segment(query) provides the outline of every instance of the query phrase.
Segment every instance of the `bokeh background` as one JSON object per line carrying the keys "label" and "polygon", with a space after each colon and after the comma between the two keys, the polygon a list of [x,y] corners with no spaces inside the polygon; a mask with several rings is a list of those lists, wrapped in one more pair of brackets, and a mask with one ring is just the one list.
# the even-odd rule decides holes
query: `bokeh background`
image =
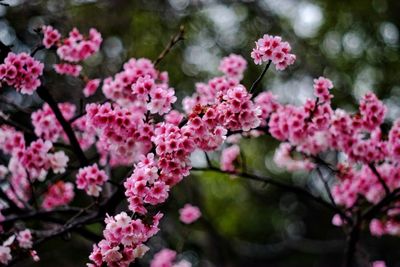
{"label": "bokeh background", "polygon": [[[203,82],[220,74],[217,69],[219,60],[230,53],[242,54],[250,63],[243,82],[247,87],[256,79],[263,68],[252,64],[250,53],[255,41],[265,33],[280,35],[290,42],[298,60],[283,73],[270,69],[262,82],[263,89],[272,91],[279,96],[281,102],[299,104],[312,95],[312,79],[322,75],[330,78],[335,84],[333,106],[355,111],[357,100],[367,91],[374,91],[389,107],[387,124],[400,115],[399,35],[400,19],[400,1],[394,0],[252,0],[235,1],[213,0],[170,0],[166,1],[142,0],[54,0],[48,1],[24,0],[3,0],[11,7],[0,7],[0,40],[13,47],[14,52],[29,51],[41,41],[33,30],[44,24],[50,24],[58,28],[65,34],[75,26],[85,32],[93,26],[103,34],[104,42],[100,53],[85,62],[85,73],[90,77],[106,77],[117,72],[129,57],[155,59],[181,24],[186,28],[185,41],[176,46],[160,64],[159,69],[169,71],[171,86],[175,88],[179,99],[193,92],[195,82]],[[164,247],[175,249],[195,266],[308,266],[338,267],[341,263],[345,241],[342,230],[331,225],[332,213],[298,196],[258,183],[212,173],[194,173],[173,190],[170,200],[162,208],[166,215],[159,235],[150,242],[151,252],[135,266],[147,266],[153,253]],[[249,171],[267,175],[307,188],[316,194],[323,194],[322,186],[315,177],[315,173],[287,173],[277,168],[271,159],[277,142],[265,137],[242,141],[241,145]],[[84,266],[91,249],[91,242],[73,234],[58,238],[41,246],[38,251],[42,261],[34,265],[30,260],[20,262],[17,266]],[[361,256],[367,261],[384,258],[390,266],[400,266],[399,239],[395,237],[378,239],[369,237],[367,231],[362,235]],[[58,100],[81,104],[80,95],[84,84],[76,79],[64,78],[48,73],[47,85]],[[178,219],[178,209],[188,202],[201,207],[203,218],[191,226],[183,226]],[[4,89],[1,93],[21,106],[31,107],[40,106],[40,99],[20,95],[11,90]],[[12,114],[14,119],[29,126],[29,118],[5,105],[0,105],[2,110]],[[35,56],[49,66],[57,60],[53,54],[41,51]],[[200,154],[193,157],[195,166],[205,165],[204,155]],[[88,226],[94,232],[101,234],[102,224]],[[213,164],[218,164],[219,153],[210,154]],[[119,179],[124,170],[114,170],[114,179]],[[73,205],[84,205],[79,195]],[[103,98],[99,92],[90,101]]]}

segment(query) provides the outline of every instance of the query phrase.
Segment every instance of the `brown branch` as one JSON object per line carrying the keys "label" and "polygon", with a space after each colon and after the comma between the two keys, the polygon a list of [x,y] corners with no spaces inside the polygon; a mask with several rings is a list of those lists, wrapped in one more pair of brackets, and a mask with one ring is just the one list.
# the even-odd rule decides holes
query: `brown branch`
{"label": "brown branch", "polygon": [[0,123],[2,123],[13,127],[18,130],[22,131],[23,133],[28,135],[30,136],[34,136],[36,140],[36,136],[32,130],[28,128],[17,122],[4,118],[0,116]]}
{"label": "brown branch", "polygon": [[318,173],[318,175],[321,181],[323,182],[325,190],[326,191],[331,202],[333,206],[337,207],[336,203],[335,202],[330,189],[328,183],[323,176],[323,175],[319,167],[316,168],[316,169]]}
{"label": "brown branch", "polygon": [[181,25],[179,29],[179,32],[172,36],[170,41],[163,51],[160,54],[157,59],[153,62],[154,66],[157,66],[164,58],[170,51],[173,47],[175,45],[180,41],[184,40],[184,33],[185,33],[183,24]]}
{"label": "brown branch", "polygon": [[381,176],[377,169],[376,168],[374,164],[370,163],[369,165],[368,163],[369,168],[370,168],[377,178],[378,180],[381,184],[385,191],[386,195],[389,195],[390,194],[390,190],[388,186]]}
{"label": "brown branch", "polygon": [[340,214],[343,219],[351,224],[352,219],[348,216],[340,209],[334,206],[320,197],[315,196],[308,191],[302,188],[273,179],[274,178],[260,176],[253,174],[242,172],[233,172],[231,173],[223,171],[218,168],[212,167],[207,168],[192,168],[192,170],[197,171],[212,171],[227,174],[235,175],[239,177],[246,178],[252,180],[258,181],[275,186],[282,189],[301,195],[327,208],[335,213]]}
{"label": "brown branch", "polygon": [[37,92],[38,94],[42,99],[44,101],[48,104],[54,113],[58,121],[61,125],[69,140],[71,145],[73,148],[74,152],[78,158],[81,166],[84,166],[88,164],[88,161],[81,147],[69,122],[66,121],[61,112],[61,111],[58,106],[51,94],[49,93],[45,87],[42,86],[38,88]]}
{"label": "brown branch", "polygon": [[347,242],[346,246],[345,257],[343,266],[346,267],[350,267],[354,266],[355,260],[356,249],[359,239],[361,224],[361,220],[360,220],[358,215],[356,215],[356,217],[354,225],[352,225],[350,232],[347,238]]}

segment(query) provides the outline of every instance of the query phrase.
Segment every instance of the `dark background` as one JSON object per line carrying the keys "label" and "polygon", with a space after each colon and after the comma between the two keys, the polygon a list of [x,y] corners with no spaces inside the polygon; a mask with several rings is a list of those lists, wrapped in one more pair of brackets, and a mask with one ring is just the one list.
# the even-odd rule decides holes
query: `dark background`
{"label": "dark background", "polygon": [[[29,51],[41,42],[34,29],[44,24],[51,24],[65,34],[75,26],[84,32],[93,26],[102,33],[104,40],[101,52],[85,62],[85,74],[92,78],[106,77],[117,72],[129,57],[155,59],[182,24],[186,28],[186,40],[175,47],[159,65],[159,69],[169,71],[171,85],[180,99],[194,91],[194,84],[221,74],[217,70],[219,60],[230,53],[242,54],[248,61],[249,67],[242,82],[248,86],[257,78],[262,69],[251,62],[250,53],[255,41],[265,33],[280,35],[290,42],[298,60],[283,73],[270,69],[263,81],[263,88],[278,94],[281,102],[299,104],[312,95],[312,79],[324,75],[335,83],[333,106],[355,111],[357,100],[366,92],[372,90],[389,106],[388,123],[400,115],[399,51],[400,1],[370,0],[274,0],[252,1],[184,0],[154,1],[150,0],[66,1],[5,0],[11,7],[0,7],[0,40],[13,47],[13,51]],[[139,264],[146,267],[153,253],[164,247],[175,249],[195,266],[333,266],[340,266],[346,238],[341,229],[331,225],[331,213],[318,206],[292,194],[259,183],[230,178],[212,173],[198,173],[187,178],[173,190],[169,202],[161,208],[167,214],[162,223],[162,230],[149,244],[152,249]],[[322,186],[315,178],[315,173],[286,173],[276,167],[271,158],[277,143],[268,137],[241,141],[249,170],[306,187],[317,194],[322,193]],[[92,244],[76,235],[60,237],[37,248],[42,261],[33,265],[31,260],[21,262],[18,266],[85,266]],[[400,266],[399,240],[395,237],[377,239],[369,237],[367,230],[363,232],[359,256],[367,262],[378,259],[385,259],[389,266]],[[57,100],[79,103],[83,83],[77,79],[61,78],[53,73],[48,73],[46,82]],[[178,219],[178,210],[187,202],[198,205],[203,213],[203,218],[191,226],[183,226]],[[41,104],[39,98],[20,95],[11,90],[0,89],[2,93],[19,105],[37,107]],[[57,60],[54,54],[41,51],[35,56],[49,66]],[[29,126],[29,118],[2,105],[2,109]],[[205,164],[201,154],[193,157],[194,165]],[[90,229],[100,234],[102,225],[90,225]],[[81,205],[82,192],[78,192],[74,205]],[[212,156],[214,164],[218,163],[219,154],[215,152]],[[120,179],[122,171],[116,170],[114,179]],[[102,97],[100,92],[88,101],[93,101]]]}

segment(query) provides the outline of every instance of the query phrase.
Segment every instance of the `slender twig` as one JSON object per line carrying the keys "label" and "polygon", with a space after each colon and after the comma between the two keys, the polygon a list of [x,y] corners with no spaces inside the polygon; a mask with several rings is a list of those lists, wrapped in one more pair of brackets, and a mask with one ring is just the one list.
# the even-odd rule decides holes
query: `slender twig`
{"label": "slender twig", "polygon": [[40,44],[41,45],[37,45],[34,49],[34,51],[33,49],[30,55],[33,57],[38,51],[45,49],[45,46]]}
{"label": "slender twig", "polygon": [[369,166],[369,167],[377,178],[381,184],[385,191],[386,195],[389,195],[390,194],[390,190],[388,186],[381,176],[377,169],[376,168],[374,164],[371,163],[367,165]]}
{"label": "slender twig", "polygon": [[31,136],[35,136],[34,132],[30,129],[17,122],[1,117],[0,118],[0,123],[6,124],[15,128],[18,130],[19,130],[26,134]]}
{"label": "slender twig", "polygon": [[253,83],[249,91],[249,92],[253,94],[253,98],[254,97],[257,95],[255,91],[258,85],[259,84],[266,73],[270,66],[272,61],[270,60],[269,60],[264,69],[260,75]]}
{"label": "slender twig", "polygon": [[75,207],[60,207],[52,210],[39,210],[25,211],[21,214],[15,215],[6,216],[6,218],[1,222],[2,224],[3,225],[15,222],[15,221],[32,219],[41,218],[44,216],[52,215],[60,213],[75,213],[80,211],[82,209]]}
{"label": "slender twig", "polygon": [[29,172],[27,172],[27,179],[29,183],[31,191],[32,198],[33,202],[33,205],[36,210],[38,209],[38,205],[35,189],[33,183],[29,174]]}
{"label": "slender twig", "polygon": [[331,191],[330,189],[327,181],[324,177],[319,167],[316,168],[316,169],[318,173],[318,175],[324,186],[326,193],[327,193],[330,200],[333,206],[337,207],[337,206],[331,193]]}
{"label": "slender twig", "polygon": [[72,147],[74,148],[74,152],[78,158],[82,167],[88,164],[88,161],[81,147],[69,122],[66,121],[59,108],[57,104],[50,93],[47,90],[47,89],[42,86],[38,88],[37,92],[38,94],[42,99],[44,101],[48,104],[54,113],[58,121],[61,125],[69,140]]}
{"label": "slender twig", "polygon": [[387,205],[388,205],[393,201],[398,200],[396,199],[400,197],[400,188],[396,188],[396,189],[392,191],[389,195],[387,195],[376,204],[377,205],[372,206],[368,209],[362,214],[362,218],[366,220],[372,219],[375,216]]}
{"label": "slender twig", "polygon": [[207,152],[204,151],[204,154],[206,159],[207,165],[208,167],[212,167],[212,163]]}
{"label": "slender twig", "polygon": [[178,33],[177,33],[173,36],[172,36],[170,41],[165,48],[160,54],[157,59],[153,62],[154,66],[157,66],[164,58],[170,51],[174,45],[175,45],[180,41],[184,40],[184,27],[185,26],[181,25]]}
{"label": "slender twig", "polygon": [[0,102],[7,105],[12,107],[18,111],[23,112],[21,113],[31,114],[32,112],[32,110],[28,108],[25,108],[21,107],[10,100],[6,97],[4,96],[0,96]]}
{"label": "slender twig", "polygon": [[348,222],[353,220],[342,211],[342,210],[321,198],[322,197],[315,196],[306,190],[302,188],[289,184],[273,179],[269,177],[260,176],[244,172],[231,172],[231,173],[223,171],[218,168],[211,167],[209,168],[192,168],[192,170],[197,171],[212,171],[221,173],[225,174],[229,174],[248,179],[263,182],[286,190],[306,197],[323,206],[324,206],[334,212],[340,214],[342,218]]}

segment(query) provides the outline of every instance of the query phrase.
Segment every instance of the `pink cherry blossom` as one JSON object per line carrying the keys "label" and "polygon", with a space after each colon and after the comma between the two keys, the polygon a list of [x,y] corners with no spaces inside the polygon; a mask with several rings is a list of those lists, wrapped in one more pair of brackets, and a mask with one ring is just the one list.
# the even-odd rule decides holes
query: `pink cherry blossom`
{"label": "pink cherry blossom", "polygon": [[83,93],[85,97],[88,97],[94,94],[96,94],[95,93],[99,86],[101,81],[100,79],[92,79],[87,82],[83,90]]}
{"label": "pink cherry blossom", "polygon": [[74,28],[69,34],[69,36],[61,41],[61,45],[58,47],[57,52],[58,56],[63,60],[69,62],[77,62],[82,61],[86,59],[98,51],[99,51],[102,40],[101,34],[95,29],[90,29],[87,37],[83,36],[78,30],[79,29]]}
{"label": "pink cherry blossom", "polygon": [[21,248],[29,249],[31,248],[33,243],[32,240],[32,235],[30,230],[28,229],[24,229],[26,230],[20,231],[17,235],[17,239],[18,243]]}
{"label": "pink cherry blossom", "polygon": [[182,222],[186,224],[190,224],[194,222],[200,218],[201,216],[201,212],[199,208],[190,204],[185,204],[183,208],[179,210],[181,223]]}
{"label": "pink cherry blossom", "polygon": [[65,63],[61,63],[59,64],[54,64],[54,69],[58,74],[63,75],[67,75],[75,77],[78,77],[80,74],[82,70],[82,66],[81,65]]}
{"label": "pink cherry blossom", "polygon": [[238,145],[233,145],[223,150],[221,156],[221,170],[230,172],[234,172],[235,171],[235,167],[234,162],[238,157],[240,154],[240,149]]}
{"label": "pink cherry blossom", "polygon": [[291,51],[291,46],[286,42],[282,41],[281,37],[277,36],[272,36],[266,34],[256,42],[256,47],[252,50],[251,56],[254,60],[255,64],[260,64],[263,62],[271,61],[275,66],[277,70],[284,70],[288,66],[293,64],[296,59],[295,55],[290,53]]}
{"label": "pink cherry blossom", "polygon": [[50,210],[56,207],[69,204],[71,202],[75,195],[73,189],[74,188],[73,184],[68,182],[58,181],[58,182],[52,185],[48,188],[47,192],[44,197],[42,204],[42,208],[48,210]]}
{"label": "pink cherry blossom", "polygon": [[242,56],[234,54],[232,54],[227,57],[224,57],[221,61],[218,69],[223,72],[226,76],[239,80],[242,80],[243,76],[243,72],[245,71],[247,67],[247,63],[245,59]]}
{"label": "pink cherry blossom", "polygon": [[87,194],[91,196],[98,197],[100,193],[102,190],[102,186],[108,179],[107,175],[104,170],[99,169],[97,164],[92,164],[94,165],[89,166],[79,169],[76,180],[77,188],[85,190]]}
{"label": "pink cherry blossom", "polygon": [[48,49],[54,45],[60,40],[61,36],[61,35],[56,28],[55,30],[52,26],[42,26],[42,31],[44,36],[43,41],[43,45]]}
{"label": "pink cherry blossom", "polygon": [[41,85],[40,76],[43,74],[44,64],[36,60],[26,53],[17,54],[10,52],[4,60],[4,63],[0,65],[0,81],[1,79],[0,87],[4,83],[15,88],[19,92],[30,95]]}

